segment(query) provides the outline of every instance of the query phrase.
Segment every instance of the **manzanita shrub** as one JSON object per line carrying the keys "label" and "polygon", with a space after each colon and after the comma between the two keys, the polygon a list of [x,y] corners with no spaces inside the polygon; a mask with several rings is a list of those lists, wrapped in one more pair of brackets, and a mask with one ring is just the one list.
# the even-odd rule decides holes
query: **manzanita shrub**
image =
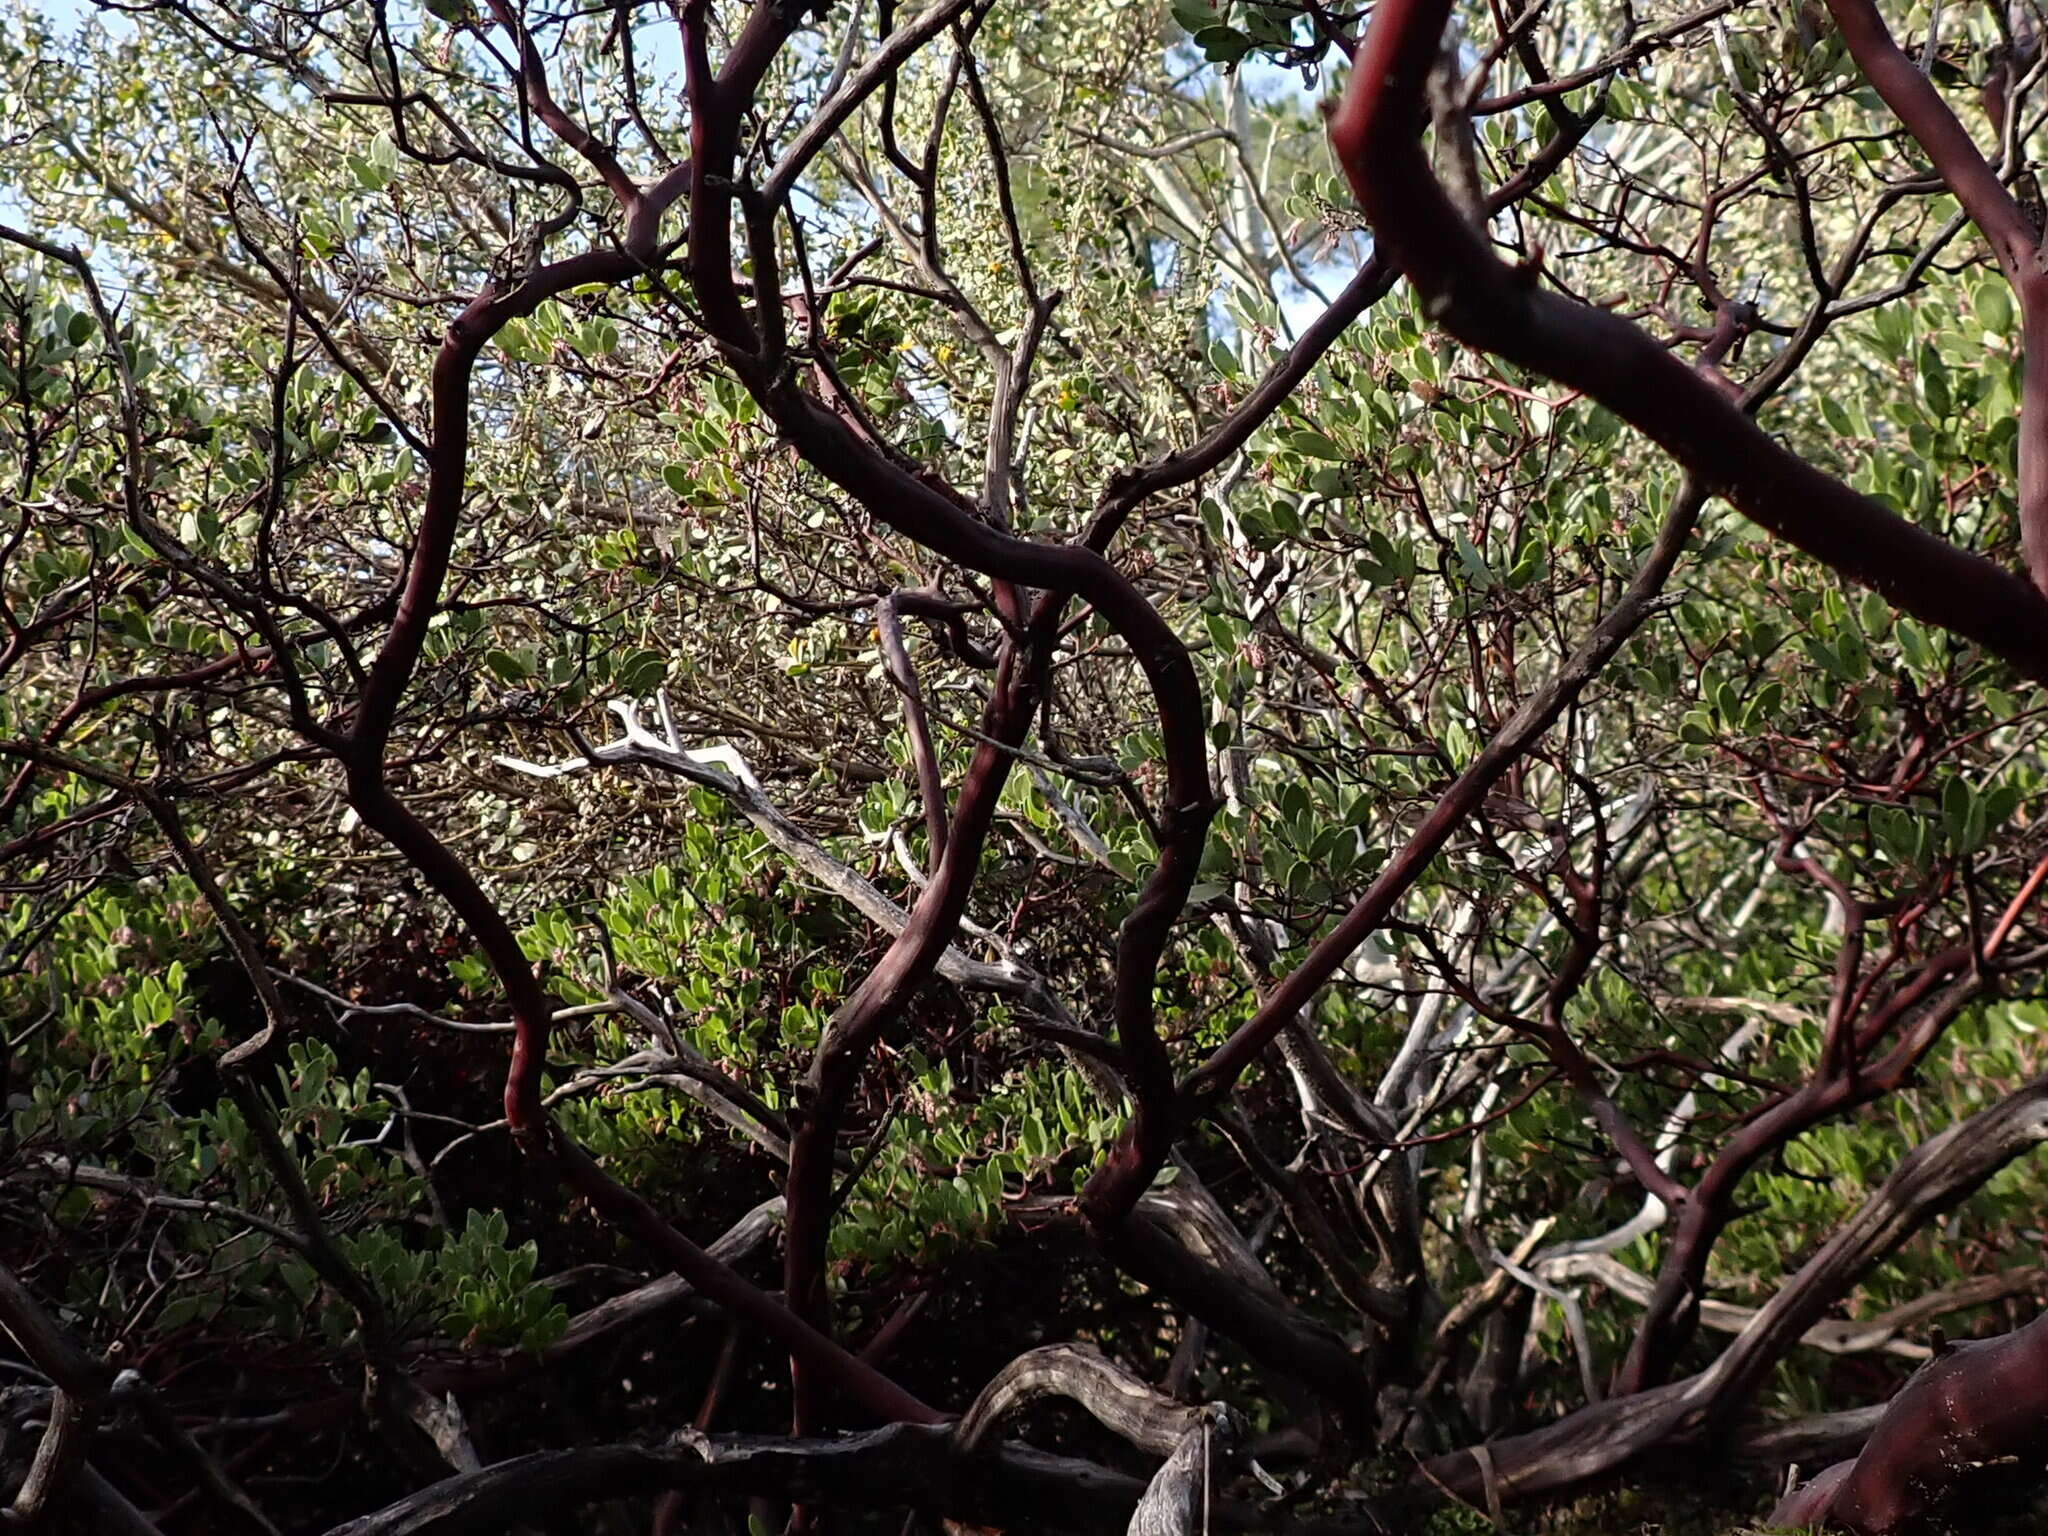
{"label": "manzanita shrub", "polygon": [[2039,1314],[2048,1078],[2042,684],[2048,683],[2048,293],[2037,177],[2043,25],[2033,5],[1549,0],[1547,5],[688,0],[670,6],[143,1],[0,18],[0,1330],[0,1486],[16,1520],[97,1531],[566,1529],[1464,1531],[1550,1518],[1589,1530],[1799,1520],[1875,1536],[2033,1498],[2048,1415]]}

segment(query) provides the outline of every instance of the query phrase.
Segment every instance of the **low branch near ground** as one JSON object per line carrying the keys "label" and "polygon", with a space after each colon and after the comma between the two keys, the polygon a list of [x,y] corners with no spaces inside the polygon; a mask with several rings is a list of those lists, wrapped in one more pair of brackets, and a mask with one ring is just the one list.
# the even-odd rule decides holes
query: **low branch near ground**
{"label": "low branch near ground", "polygon": [[[1551,1425],[1487,1444],[1487,1467],[1463,1450],[1432,1459],[1423,1469],[1422,1489],[1443,1488],[1465,1498],[1484,1497],[1488,1485],[1503,1499],[1543,1496],[1585,1485],[1660,1446],[1727,1431],[1753,1398],[1760,1377],[1816,1327],[1839,1326],[1852,1338],[1857,1324],[1824,1325],[1825,1312],[1903,1242],[2013,1161],[2048,1140],[2048,1075],[1955,1125],[1915,1148],[1816,1254],[1750,1321],[1714,1365],[1694,1376],[1585,1408]],[[1903,1327],[1938,1314],[1937,1307],[1980,1304],[2008,1291],[2004,1277],[1987,1277],[1908,1304],[1880,1321]]]}
{"label": "low branch near ground", "polygon": [[6,1513],[10,1521],[30,1526],[42,1521],[47,1513],[75,1494],[71,1484],[91,1474],[84,1457],[113,1379],[110,1370],[87,1354],[9,1268],[0,1265],[0,1325],[52,1384],[44,1429],[35,1446],[28,1471]]}
{"label": "low branch near ground", "polygon": [[[561,1513],[605,1500],[673,1490],[711,1500],[759,1494],[804,1503],[862,1509],[916,1508],[932,1515],[1028,1524],[1031,1529],[1099,1532],[1122,1529],[1145,1494],[1147,1483],[1087,1462],[1007,1443],[970,1457],[957,1454],[950,1427],[898,1426],[830,1439],[708,1437],[690,1430],[669,1447],[610,1446],[538,1453],[444,1481],[372,1514],[333,1527],[326,1536],[459,1536],[498,1531],[539,1511]],[[1273,1530],[1258,1512],[1220,1502],[1212,1511],[1218,1530]]]}

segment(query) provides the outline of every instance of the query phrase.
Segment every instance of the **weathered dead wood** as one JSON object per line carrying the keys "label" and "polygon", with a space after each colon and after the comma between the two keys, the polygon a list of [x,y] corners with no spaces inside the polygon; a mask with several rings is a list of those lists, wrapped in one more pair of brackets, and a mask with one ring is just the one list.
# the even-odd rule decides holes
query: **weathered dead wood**
{"label": "weathered dead wood", "polygon": [[1133,1515],[1126,1536],[1201,1536],[1208,1528],[1217,1463],[1233,1439],[1231,1423],[1221,1409],[1202,1410],[1197,1421],[1182,1436],[1172,1454],[1155,1475]]}
{"label": "weathered dead wood", "polygon": [[1034,1348],[1010,1361],[982,1390],[954,1430],[955,1447],[971,1455],[1006,1416],[1024,1403],[1046,1396],[1062,1396],[1076,1402],[1104,1426],[1138,1448],[1158,1455],[1173,1456],[1189,1434],[1207,1422],[1204,1409],[1179,1403],[1147,1385],[1087,1344],[1067,1343]]}
{"label": "weathered dead wood", "polygon": [[[1802,1346],[1837,1355],[1880,1352],[1920,1363],[1932,1357],[1930,1346],[1904,1336],[1907,1330],[1934,1318],[2013,1295],[2040,1290],[2048,1279],[2048,1270],[2030,1267],[1975,1276],[1867,1319],[1824,1319],[1808,1326],[1796,1341]],[[1653,1292],[1654,1280],[1606,1254],[1568,1254],[1553,1264],[1550,1273],[1560,1279],[1591,1279],[1633,1303],[1644,1304]],[[1741,1335],[1762,1315],[1762,1310],[1709,1299],[1701,1301],[1700,1323],[1710,1330]]]}

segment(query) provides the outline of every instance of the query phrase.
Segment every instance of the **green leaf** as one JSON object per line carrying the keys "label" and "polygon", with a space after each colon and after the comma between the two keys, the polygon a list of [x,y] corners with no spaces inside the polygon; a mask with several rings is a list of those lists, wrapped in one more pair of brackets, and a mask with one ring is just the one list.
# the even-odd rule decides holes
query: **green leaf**
{"label": "green leaf", "polygon": [[157,1314],[156,1326],[166,1333],[210,1316],[218,1308],[214,1297],[205,1294],[188,1292],[170,1299]]}
{"label": "green leaf", "polygon": [[1745,728],[1754,729],[1769,725],[1776,717],[1782,705],[1785,691],[1782,683],[1773,680],[1766,683],[1754,693],[1744,707],[1743,714]]}
{"label": "green leaf", "polygon": [[1973,295],[1973,308],[1984,329],[2002,336],[2010,330],[2014,314],[2012,298],[2009,287],[2001,278],[1991,278],[1979,283]]}
{"label": "green leaf", "polygon": [[1742,702],[1732,682],[1724,681],[1714,687],[1712,702],[1714,716],[1726,726],[1740,726],[1744,719]]}
{"label": "green leaf", "polygon": [[1948,780],[1943,789],[1941,800],[1941,811],[1944,831],[1953,847],[1962,852],[1969,851],[1968,835],[1975,798],[1970,786],[1959,775]]}
{"label": "green leaf", "polygon": [[626,658],[615,666],[614,678],[622,690],[634,694],[646,694],[651,692],[667,677],[668,659],[660,653],[644,649],[629,652]]}
{"label": "green leaf", "polygon": [[1983,813],[1983,825],[1987,834],[1999,830],[2012,815],[2024,797],[2022,789],[2015,785],[2000,785],[1986,791],[1980,801]]}
{"label": "green leaf", "polygon": [[1235,655],[1239,644],[1239,627],[1225,614],[1210,614],[1205,617],[1205,628],[1212,644],[1220,656],[1227,659]]}
{"label": "green leaf", "polygon": [[1461,528],[1455,534],[1455,549],[1473,586],[1481,590],[1489,588],[1494,584],[1494,577],[1484,557]]}
{"label": "green leaf", "polygon": [[379,164],[375,158],[349,153],[344,160],[358,185],[368,191],[381,191],[389,184],[393,173],[390,168]]}
{"label": "green leaf", "polygon": [[515,650],[494,648],[485,655],[485,664],[495,676],[508,685],[521,684],[532,678],[537,670],[537,659],[532,649],[523,648]]}
{"label": "green leaf", "polygon": [[1286,438],[1286,443],[1289,448],[1312,458],[1341,461],[1349,460],[1352,456],[1322,432],[1308,429],[1292,431]]}
{"label": "green leaf", "polygon": [[1232,28],[1224,26],[1209,26],[1193,34],[1193,41],[1202,48],[1208,61],[1228,65],[1236,63],[1252,50],[1253,42],[1249,36]]}

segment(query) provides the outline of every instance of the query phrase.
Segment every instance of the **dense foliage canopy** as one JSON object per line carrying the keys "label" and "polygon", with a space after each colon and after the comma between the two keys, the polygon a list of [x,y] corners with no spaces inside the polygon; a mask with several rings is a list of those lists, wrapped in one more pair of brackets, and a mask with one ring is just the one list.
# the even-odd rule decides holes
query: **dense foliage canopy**
{"label": "dense foliage canopy", "polygon": [[1870,1534],[2036,1495],[2048,1449],[2042,1142],[2048,1139],[2048,771],[2048,274],[2034,161],[2048,68],[2032,3],[1537,0],[1537,4],[697,0],[651,3],[129,0],[0,19],[0,1327],[0,1458],[14,1518],[89,1531],[1418,1530],[1814,1522]]}

